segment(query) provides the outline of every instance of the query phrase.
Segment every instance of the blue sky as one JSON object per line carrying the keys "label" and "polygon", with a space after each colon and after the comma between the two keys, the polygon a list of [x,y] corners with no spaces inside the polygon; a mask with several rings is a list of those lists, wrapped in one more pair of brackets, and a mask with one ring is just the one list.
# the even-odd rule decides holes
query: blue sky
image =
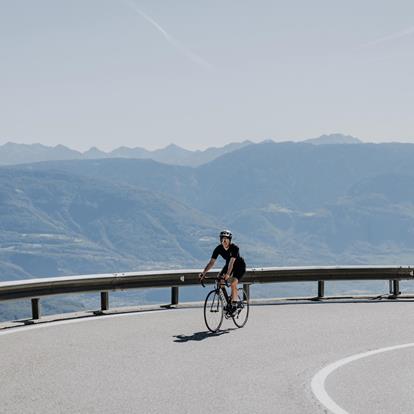
{"label": "blue sky", "polygon": [[39,142],[48,145],[64,144],[83,151],[94,145],[106,151],[121,146],[141,146],[151,149],[162,147],[172,142],[189,149],[204,148],[247,139],[300,140],[338,131],[367,141],[381,142],[394,140],[414,142],[414,132],[412,110],[414,106],[414,3],[410,1],[340,1],[336,0],[294,1],[214,1],[54,0],[0,0],[0,144],[10,141],[25,143]]}

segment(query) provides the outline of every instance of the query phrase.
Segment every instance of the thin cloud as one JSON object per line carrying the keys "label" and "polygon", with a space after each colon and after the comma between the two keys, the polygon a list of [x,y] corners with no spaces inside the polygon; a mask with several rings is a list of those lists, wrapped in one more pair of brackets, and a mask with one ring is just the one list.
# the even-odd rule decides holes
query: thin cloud
{"label": "thin cloud", "polygon": [[366,43],[360,46],[363,48],[365,48],[379,45],[380,44],[389,42],[409,36],[413,35],[414,33],[414,26],[413,26],[406,29],[380,38]]}
{"label": "thin cloud", "polygon": [[190,50],[184,45],[177,40],[172,36],[158,23],[152,18],[140,9],[133,1],[125,0],[125,3],[135,12],[143,18],[160,32],[169,44],[194,63],[208,70],[213,70],[213,65],[212,65],[204,59]]}

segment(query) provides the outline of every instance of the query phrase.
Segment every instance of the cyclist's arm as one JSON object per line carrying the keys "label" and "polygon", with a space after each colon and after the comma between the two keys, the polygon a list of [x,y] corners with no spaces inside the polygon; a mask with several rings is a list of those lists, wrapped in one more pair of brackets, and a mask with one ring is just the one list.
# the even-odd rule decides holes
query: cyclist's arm
{"label": "cyclist's arm", "polygon": [[204,277],[207,272],[213,267],[216,261],[216,259],[212,258],[210,260],[203,271],[200,275],[202,277]]}

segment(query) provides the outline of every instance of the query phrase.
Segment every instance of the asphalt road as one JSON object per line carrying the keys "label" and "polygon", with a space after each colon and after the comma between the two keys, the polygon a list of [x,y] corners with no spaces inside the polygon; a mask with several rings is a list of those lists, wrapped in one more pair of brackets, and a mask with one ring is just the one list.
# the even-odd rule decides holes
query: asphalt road
{"label": "asphalt road", "polygon": [[[320,413],[329,412],[313,393],[311,386],[312,378],[323,368],[346,357],[385,347],[414,343],[414,302],[400,302],[279,304],[252,307],[248,324],[242,329],[235,328],[231,321],[226,321],[220,334],[206,333],[201,308],[172,310],[99,317],[62,324],[46,324],[29,329],[21,328],[0,331],[0,413],[250,413]],[[366,356],[336,368],[326,379],[323,389],[344,413],[414,413],[414,345],[401,348]]]}

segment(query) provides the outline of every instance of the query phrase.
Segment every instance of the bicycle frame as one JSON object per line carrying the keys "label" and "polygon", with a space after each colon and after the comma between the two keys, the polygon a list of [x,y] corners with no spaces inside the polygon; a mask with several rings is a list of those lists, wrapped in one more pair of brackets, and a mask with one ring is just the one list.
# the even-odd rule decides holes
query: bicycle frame
{"label": "bicycle frame", "polygon": [[229,286],[228,282],[218,273],[217,277],[212,278],[208,278],[206,277],[200,280],[200,284],[201,283],[203,287],[206,287],[204,283],[203,284],[203,280],[208,280],[215,279],[215,290],[217,294],[221,296],[226,304],[229,305],[231,302],[231,298],[228,293],[226,287],[230,287]]}

